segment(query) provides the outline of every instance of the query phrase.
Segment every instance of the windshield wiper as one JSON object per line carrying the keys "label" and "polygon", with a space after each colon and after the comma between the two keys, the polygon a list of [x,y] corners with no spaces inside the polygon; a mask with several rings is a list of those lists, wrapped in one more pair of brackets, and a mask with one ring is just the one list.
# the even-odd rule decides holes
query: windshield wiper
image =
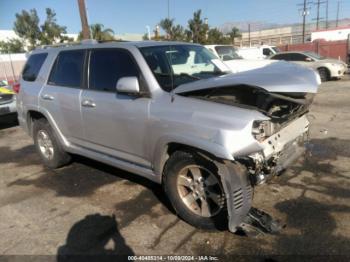
{"label": "windshield wiper", "polygon": [[155,75],[163,77],[168,77],[175,76],[175,77],[179,76],[183,77],[183,76],[193,79],[198,80],[202,79],[200,77],[194,76],[187,73],[183,73],[177,74],[172,75],[167,73],[155,73]]}
{"label": "windshield wiper", "polygon": [[218,76],[227,74],[229,72],[217,71],[202,71],[198,73],[201,74],[205,74],[218,75]]}
{"label": "windshield wiper", "polygon": [[196,80],[200,80],[202,78],[195,76],[191,75],[187,73],[180,73],[179,75],[181,76],[185,76]]}

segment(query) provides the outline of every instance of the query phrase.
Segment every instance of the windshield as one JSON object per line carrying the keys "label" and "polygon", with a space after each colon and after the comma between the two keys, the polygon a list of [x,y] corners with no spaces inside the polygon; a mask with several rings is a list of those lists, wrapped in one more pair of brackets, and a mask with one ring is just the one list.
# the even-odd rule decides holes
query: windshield
{"label": "windshield", "polygon": [[305,52],[305,54],[316,60],[320,60],[325,59],[325,58],[313,52]]}
{"label": "windshield", "polygon": [[150,68],[163,90],[169,92],[178,86],[186,83],[212,77],[219,75],[226,74],[228,69],[224,66],[220,60],[208,50],[202,46],[192,45],[170,45],[166,46],[156,46],[139,48],[140,50]]}
{"label": "windshield", "polygon": [[221,60],[225,61],[237,59],[244,59],[241,57],[237,54],[235,49],[231,46],[216,46],[215,49],[219,56]]}
{"label": "windshield", "polygon": [[1,80],[0,81],[0,87],[7,86],[5,82]]}

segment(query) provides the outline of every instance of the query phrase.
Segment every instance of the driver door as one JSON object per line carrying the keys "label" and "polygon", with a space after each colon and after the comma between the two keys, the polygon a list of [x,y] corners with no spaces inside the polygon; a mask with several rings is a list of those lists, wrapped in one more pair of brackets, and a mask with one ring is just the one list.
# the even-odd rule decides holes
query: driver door
{"label": "driver door", "polygon": [[126,94],[118,94],[116,91],[116,84],[120,78],[130,76],[140,77],[141,73],[132,55],[125,49],[95,49],[89,52],[89,67],[88,88],[83,91],[81,99],[81,107],[83,126],[85,137],[85,146],[91,149],[126,161],[133,162],[150,167],[150,162],[146,156],[144,144],[147,132],[150,99],[146,97],[138,97]]}

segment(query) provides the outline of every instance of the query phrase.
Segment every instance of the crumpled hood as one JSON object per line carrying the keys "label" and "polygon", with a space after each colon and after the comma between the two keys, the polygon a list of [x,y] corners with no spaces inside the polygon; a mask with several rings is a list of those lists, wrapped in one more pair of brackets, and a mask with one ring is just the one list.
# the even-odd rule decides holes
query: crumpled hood
{"label": "crumpled hood", "polygon": [[321,82],[318,74],[316,71],[291,63],[280,61],[257,69],[233,74],[229,74],[217,77],[213,77],[208,79],[204,79],[181,85],[174,90],[174,93],[184,93],[209,88],[245,85],[256,86],[260,87],[270,92],[274,92],[281,93],[285,92],[316,93]]}

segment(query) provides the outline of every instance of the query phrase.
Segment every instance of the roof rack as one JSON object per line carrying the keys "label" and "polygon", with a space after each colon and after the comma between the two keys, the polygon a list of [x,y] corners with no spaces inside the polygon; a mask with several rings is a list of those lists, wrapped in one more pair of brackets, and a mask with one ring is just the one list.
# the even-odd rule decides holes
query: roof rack
{"label": "roof rack", "polygon": [[37,49],[46,49],[50,48],[65,47],[73,46],[77,45],[92,44],[96,44],[99,42],[93,39],[86,39],[79,42],[72,42],[64,43],[60,43],[49,45],[42,45],[36,48]]}

